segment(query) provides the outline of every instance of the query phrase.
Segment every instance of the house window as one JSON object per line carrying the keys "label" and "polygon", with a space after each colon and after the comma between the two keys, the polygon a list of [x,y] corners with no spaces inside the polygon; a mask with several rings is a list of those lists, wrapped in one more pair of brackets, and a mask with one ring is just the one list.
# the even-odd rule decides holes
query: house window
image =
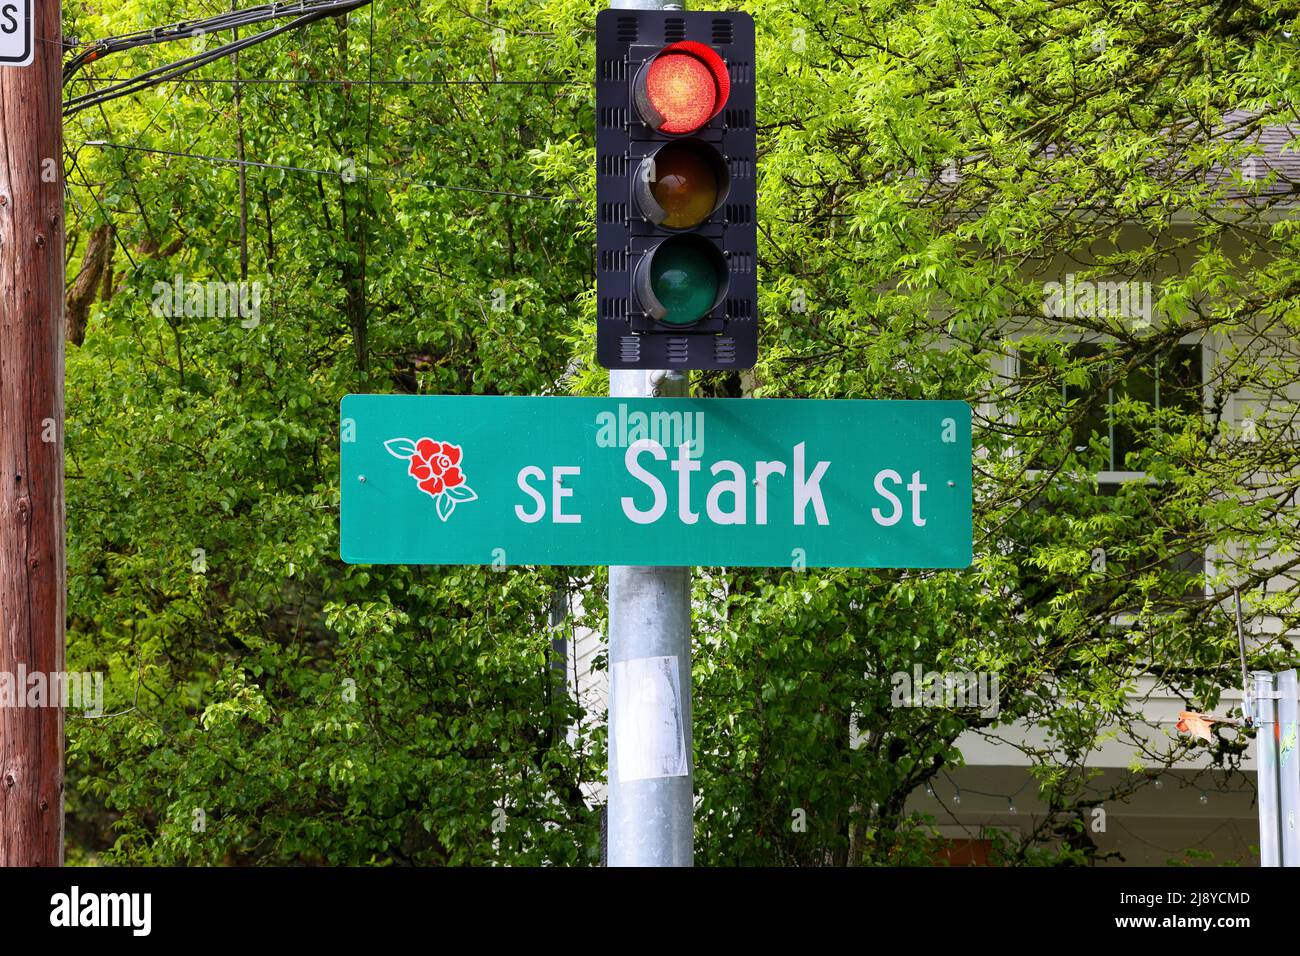
{"label": "house window", "polygon": [[[1076,403],[1072,415],[1072,438],[1075,451],[1085,451],[1094,437],[1100,439],[1105,449],[1102,472],[1140,473],[1131,456],[1140,456],[1144,449],[1140,435],[1117,414],[1117,405],[1126,400],[1141,403],[1157,410],[1174,409],[1190,414],[1199,414],[1202,407],[1201,347],[1196,344],[1179,345],[1167,352],[1155,355],[1125,371],[1120,366],[1121,358],[1108,359],[1105,346],[1091,343],[1079,343],[1069,348],[1069,359],[1083,363],[1089,374],[1086,386],[1062,380],[1061,395],[1064,403]],[[1024,356],[1022,362],[1034,363],[1032,357]]]}
{"label": "house window", "polygon": [[[1144,463],[1149,453],[1148,440],[1155,426],[1149,423],[1136,429],[1121,408],[1128,403],[1139,403],[1154,411],[1168,410],[1198,416],[1202,414],[1202,350],[1199,344],[1179,345],[1129,366],[1129,358],[1098,343],[1080,343],[1069,346],[1066,356],[1073,368],[1068,375],[1049,356],[1026,349],[1021,352],[1021,376],[1038,376],[1059,392],[1063,407],[1062,428],[1068,428],[1070,447],[1096,471],[1098,499],[1124,496],[1126,483],[1145,480]],[[1180,552],[1174,543],[1180,538],[1195,539],[1199,528],[1181,528],[1162,545],[1165,555],[1133,555],[1131,571],[1154,563],[1187,582],[1187,595],[1198,593],[1197,582],[1205,567],[1205,554],[1196,548]],[[1035,456],[1031,468],[1048,468],[1046,451]],[[1045,507],[1043,502],[1034,502],[1030,509]],[[1045,441],[1049,449],[1054,443],[1049,435]],[[1099,511],[1109,507],[1098,503]],[[1047,372],[1055,364],[1056,372]]]}

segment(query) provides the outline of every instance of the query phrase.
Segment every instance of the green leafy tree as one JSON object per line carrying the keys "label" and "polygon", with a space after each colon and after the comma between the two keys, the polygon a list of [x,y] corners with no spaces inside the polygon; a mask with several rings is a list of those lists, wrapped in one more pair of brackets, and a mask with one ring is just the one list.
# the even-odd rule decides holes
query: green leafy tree
{"label": "green leafy tree", "polygon": [[[976,407],[976,562],[963,572],[701,569],[696,578],[697,859],[704,863],[817,865],[930,861],[935,840],[906,797],[960,759],[960,735],[1033,722],[1047,741],[1029,749],[1049,812],[1024,840],[1001,848],[1007,862],[1083,862],[1096,855],[1078,821],[1099,800],[1123,800],[1143,776],[1109,794],[1089,789],[1088,755],[1105,733],[1138,733],[1138,683],[1153,678],[1207,710],[1240,678],[1224,597],[1240,585],[1255,614],[1295,626],[1297,233],[1288,207],[1295,187],[1271,171],[1246,175],[1256,132],[1296,121],[1295,10],[1283,4],[973,2],[806,4],[748,3],[759,27],[762,363],[751,376],[698,375],[696,394],[821,398],[960,398]],[[68,120],[69,240],[68,471],[70,668],[108,672],[107,717],[69,720],[69,854],[127,863],[577,864],[598,860],[598,812],[588,792],[604,775],[605,747],[556,678],[548,613],[556,595],[583,588],[588,627],[604,626],[603,574],[570,569],[347,567],[338,560],[338,398],[351,391],[457,394],[603,394],[605,375],[594,363],[592,7],[567,0],[397,6],[380,3],[277,38],[183,79],[77,113]],[[998,716],[895,706],[890,677],[915,666],[999,675]],[[1044,317],[1045,283],[1080,280],[1153,283],[1150,323],[1102,310]],[[168,0],[128,0],[111,8],[65,4],[66,33],[97,38],[196,16],[194,7]],[[1197,401],[1147,401],[1144,384],[1189,341],[1216,342]],[[178,281],[261,283],[256,311],[171,308],[159,298]],[[188,43],[117,53],[77,75],[73,93],[186,55]],[[1236,767],[1247,742],[1229,730],[1211,750],[1219,766]],[[1293,662],[1289,643],[1259,640],[1252,667]],[[1146,755],[1151,766],[1170,765],[1190,744],[1172,741]],[[1149,480],[1099,486],[1101,470],[1143,472]],[[1204,570],[1180,556],[1213,553]]]}

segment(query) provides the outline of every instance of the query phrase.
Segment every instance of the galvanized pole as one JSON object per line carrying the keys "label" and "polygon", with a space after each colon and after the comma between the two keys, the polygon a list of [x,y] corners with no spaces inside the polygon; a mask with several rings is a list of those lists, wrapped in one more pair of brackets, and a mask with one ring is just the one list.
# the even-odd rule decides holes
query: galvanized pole
{"label": "galvanized pole", "polygon": [[1256,758],[1261,867],[1281,867],[1281,848],[1279,818],[1278,740],[1276,736],[1277,714],[1273,674],[1266,671],[1253,672],[1254,687],[1254,713],[1256,728]]}
{"label": "galvanized pole", "polygon": [[1279,827],[1281,834],[1281,847],[1282,867],[1300,867],[1300,756],[1297,752],[1298,683],[1296,670],[1291,669],[1278,674],[1276,680],[1277,693],[1278,751]]}
{"label": "galvanized pole", "polygon": [[[684,567],[609,567],[609,664],[608,865],[613,866],[691,866],[693,859],[693,793],[691,679],[691,569]],[[686,397],[690,384],[685,374],[643,370],[610,372],[611,397]]]}
{"label": "galvanized pole", "polygon": [[[691,717],[691,573],[689,568],[613,566],[609,567],[609,744],[607,816],[609,866],[691,866],[693,861],[693,778]],[[673,371],[610,371],[610,397],[687,397],[689,377]],[[651,0],[610,0],[615,9],[682,9],[682,4]]]}

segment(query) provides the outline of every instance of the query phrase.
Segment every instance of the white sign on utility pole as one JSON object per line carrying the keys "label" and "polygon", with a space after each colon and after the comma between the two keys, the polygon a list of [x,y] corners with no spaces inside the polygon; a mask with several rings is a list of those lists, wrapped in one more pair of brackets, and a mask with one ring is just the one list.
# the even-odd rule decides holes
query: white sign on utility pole
{"label": "white sign on utility pole", "polygon": [[33,0],[0,0],[0,66],[28,66],[34,61],[34,25],[32,13]]}

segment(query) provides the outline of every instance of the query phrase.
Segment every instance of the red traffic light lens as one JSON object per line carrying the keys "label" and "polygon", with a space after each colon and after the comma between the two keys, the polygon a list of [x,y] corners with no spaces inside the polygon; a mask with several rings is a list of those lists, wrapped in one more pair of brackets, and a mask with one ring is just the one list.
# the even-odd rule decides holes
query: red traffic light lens
{"label": "red traffic light lens", "polygon": [[646,63],[638,77],[635,97],[639,111],[646,123],[659,132],[674,134],[688,133],[700,128],[716,116],[726,103],[730,90],[730,82],[726,64],[718,53],[703,43],[683,41],[667,46]]}
{"label": "red traffic light lens", "polygon": [[715,82],[711,73],[703,62],[693,56],[685,54],[668,54],[657,58],[652,64],[647,74],[647,91],[651,103],[664,118],[661,131],[671,133],[681,133],[696,130],[711,118],[717,95]]}

